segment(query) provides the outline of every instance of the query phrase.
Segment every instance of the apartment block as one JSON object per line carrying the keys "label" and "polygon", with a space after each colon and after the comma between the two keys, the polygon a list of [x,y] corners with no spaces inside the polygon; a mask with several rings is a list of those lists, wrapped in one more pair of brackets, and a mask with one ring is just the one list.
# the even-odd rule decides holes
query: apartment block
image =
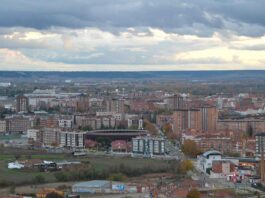
{"label": "apartment block", "polygon": [[132,139],[133,147],[132,145],[133,151],[133,153],[137,154],[141,154],[149,156],[156,155],[161,155],[165,154],[165,141],[163,138],[151,137],[137,137]]}

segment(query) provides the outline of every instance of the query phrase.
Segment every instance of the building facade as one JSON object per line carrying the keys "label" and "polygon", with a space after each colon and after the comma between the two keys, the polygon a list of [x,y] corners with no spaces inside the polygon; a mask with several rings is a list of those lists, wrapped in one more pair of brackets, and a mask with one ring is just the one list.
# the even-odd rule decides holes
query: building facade
{"label": "building facade", "polygon": [[84,134],[85,136],[86,132],[60,132],[60,145],[61,147],[76,148],[84,148],[85,143],[84,142]]}
{"label": "building facade", "polygon": [[29,101],[28,97],[27,97],[23,95],[19,95],[18,97],[17,95],[16,102],[16,108],[17,112],[28,112],[29,108]]}
{"label": "building facade", "polygon": [[197,130],[201,129],[200,115],[200,111],[197,109],[180,109],[173,112],[173,129],[174,133],[181,134],[181,133],[183,130],[192,129],[197,129]]}
{"label": "building facade", "polygon": [[164,155],[166,151],[165,150],[165,139],[163,138],[149,137],[145,136],[147,137],[137,137],[132,139],[132,150],[134,154],[140,154],[148,156],[157,155]]}
{"label": "building facade", "polygon": [[6,133],[6,121],[4,120],[0,120],[0,134],[2,134]]}
{"label": "building facade", "polygon": [[9,133],[20,133],[25,132],[31,127],[31,123],[29,118],[21,116],[15,116],[7,118],[6,119],[6,131]]}

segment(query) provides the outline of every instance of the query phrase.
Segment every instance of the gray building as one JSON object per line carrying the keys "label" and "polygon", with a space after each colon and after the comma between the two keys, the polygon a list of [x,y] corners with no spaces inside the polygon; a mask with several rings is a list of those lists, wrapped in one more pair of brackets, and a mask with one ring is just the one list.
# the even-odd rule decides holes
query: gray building
{"label": "gray building", "polygon": [[165,154],[165,139],[163,138],[155,137],[151,137],[145,136],[147,137],[137,137],[132,139],[133,145],[133,153],[137,154],[141,154],[149,156],[156,155],[161,155]]}

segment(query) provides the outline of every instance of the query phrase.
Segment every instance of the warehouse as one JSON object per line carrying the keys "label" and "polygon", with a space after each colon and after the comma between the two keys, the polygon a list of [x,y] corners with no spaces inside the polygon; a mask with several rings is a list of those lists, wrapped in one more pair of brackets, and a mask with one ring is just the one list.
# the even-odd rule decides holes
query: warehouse
{"label": "warehouse", "polygon": [[72,187],[72,192],[77,193],[92,193],[90,194],[99,193],[106,193],[117,192],[117,190],[121,192],[123,192],[125,189],[125,185],[120,183],[104,180],[94,180],[92,181],[82,182],[74,184]]}

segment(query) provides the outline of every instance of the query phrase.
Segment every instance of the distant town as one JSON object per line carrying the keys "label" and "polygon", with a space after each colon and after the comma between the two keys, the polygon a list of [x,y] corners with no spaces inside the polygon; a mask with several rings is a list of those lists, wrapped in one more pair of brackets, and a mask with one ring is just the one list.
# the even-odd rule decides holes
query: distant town
{"label": "distant town", "polygon": [[249,81],[240,80],[236,82],[219,79],[215,81],[209,79],[204,81],[199,80],[133,79],[111,79],[61,78],[55,79],[48,77],[30,79],[8,77],[1,80],[0,88],[0,193],[16,197],[47,197],[51,196],[64,197],[187,197],[197,193],[202,197],[252,197],[265,195],[264,155],[265,141],[265,105],[264,82],[260,79]]}

